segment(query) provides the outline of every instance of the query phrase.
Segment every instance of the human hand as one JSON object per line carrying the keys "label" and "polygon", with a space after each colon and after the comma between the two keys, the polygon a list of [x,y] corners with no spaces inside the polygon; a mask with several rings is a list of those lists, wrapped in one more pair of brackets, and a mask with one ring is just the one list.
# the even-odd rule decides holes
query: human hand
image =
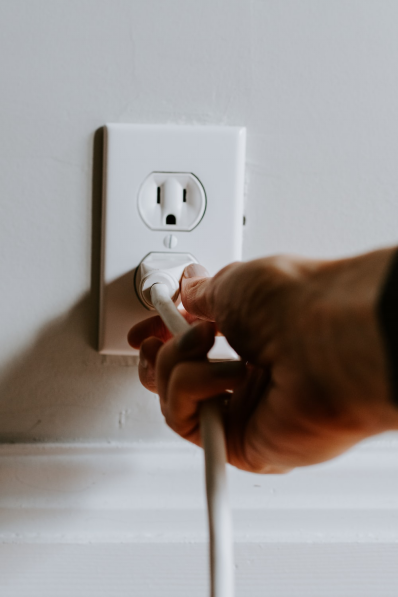
{"label": "human hand", "polygon": [[[393,252],[392,248],[340,261],[317,261],[286,257],[274,257],[229,266],[210,279],[201,266],[191,265],[185,270],[181,285],[182,301],[190,321],[201,320],[184,337],[172,339],[159,318],[150,318],[131,329],[129,342],[140,349],[140,379],[147,388],[159,393],[162,411],[171,428],[190,441],[200,444],[198,411],[201,401],[217,394],[229,405],[225,410],[225,426],[229,463],[243,469],[262,473],[284,472],[294,467],[315,463],[334,457],[365,437],[398,427],[398,411],[390,399],[386,362],[376,315],[377,299]],[[242,358],[242,362],[206,363],[206,355],[214,340],[215,325],[202,320],[216,322],[216,326]]]}

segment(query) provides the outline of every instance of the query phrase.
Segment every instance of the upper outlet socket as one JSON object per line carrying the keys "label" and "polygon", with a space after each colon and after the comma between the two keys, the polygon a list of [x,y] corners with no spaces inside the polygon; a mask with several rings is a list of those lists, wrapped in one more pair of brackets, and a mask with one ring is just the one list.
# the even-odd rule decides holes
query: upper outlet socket
{"label": "upper outlet socket", "polygon": [[154,230],[190,231],[196,227],[202,219],[206,209],[206,194],[203,186],[198,178],[191,173],[183,172],[151,172],[141,185],[138,196],[138,210],[143,220],[148,227]]}

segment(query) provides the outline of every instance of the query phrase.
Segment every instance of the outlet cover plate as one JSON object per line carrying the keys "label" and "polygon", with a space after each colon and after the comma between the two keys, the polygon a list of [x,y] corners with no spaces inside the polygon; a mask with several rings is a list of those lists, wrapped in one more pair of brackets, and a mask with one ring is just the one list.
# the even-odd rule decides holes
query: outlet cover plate
{"label": "outlet cover plate", "polygon": [[[135,355],[139,353],[128,345],[127,333],[135,323],[154,315],[153,311],[146,310],[137,297],[134,285],[135,270],[143,258],[150,252],[167,252],[190,253],[213,275],[228,263],[242,259],[244,171],[246,131],[243,127],[122,124],[106,124],[105,129],[103,202],[99,350],[102,354]],[[151,172],[188,172],[199,178],[205,190],[207,201],[206,211],[198,226],[190,231],[161,231],[148,228],[138,212],[138,195],[141,186]],[[234,353],[225,340],[220,336],[211,352],[212,358],[233,358]],[[170,233],[174,239],[170,243]]]}

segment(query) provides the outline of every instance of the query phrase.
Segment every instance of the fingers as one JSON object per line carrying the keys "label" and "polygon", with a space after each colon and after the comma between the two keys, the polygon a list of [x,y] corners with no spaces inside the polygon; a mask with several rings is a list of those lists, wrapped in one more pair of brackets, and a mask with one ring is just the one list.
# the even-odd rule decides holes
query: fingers
{"label": "fingers", "polygon": [[205,360],[207,354],[214,342],[215,327],[212,323],[202,322],[192,327],[186,334],[172,340],[163,346],[158,355],[156,363],[156,379],[161,408],[167,423],[174,431],[183,437],[199,445],[200,441],[200,436],[198,412],[199,403],[208,398],[222,394],[229,389],[234,389],[245,377],[245,365],[240,362],[209,363]]}
{"label": "fingers", "polygon": [[158,391],[162,407],[166,400],[168,382],[173,369],[178,363],[183,361],[198,360],[204,361],[208,352],[214,344],[214,339],[215,329],[214,324],[206,322],[202,322],[191,327],[191,329],[182,336],[178,336],[164,345],[158,356],[156,364],[156,378]]}
{"label": "fingers", "polygon": [[156,337],[165,342],[172,336],[159,316],[155,316],[146,319],[140,322],[131,328],[128,334],[128,343],[134,348],[139,349],[144,340],[152,336]]}
{"label": "fingers", "polygon": [[244,363],[236,361],[232,362],[210,363],[206,362],[185,362],[177,364],[172,371],[166,392],[166,396],[163,400],[163,411],[167,424],[177,433],[186,439],[200,445],[199,412],[200,403],[209,398],[226,394],[226,390],[232,390],[244,381],[246,372]]}
{"label": "fingers", "polygon": [[212,279],[206,269],[202,266],[198,264],[191,264],[184,270],[181,282],[181,294],[182,302],[187,311],[198,318],[206,320],[213,321],[214,317],[211,300]]}
{"label": "fingers", "polygon": [[214,321],[218,321],[221,312],[225,312],[225,304],[230,306],[231,292],[231,286],[236,289],[237,283],[234,273],[236,269],[240,264],[236,263],[232,263],[220,270],[213,278],[209,277],[207,270],[202,266],[198,264],[192,264],[185,268],[181,282],[181,296],[182,302],[187,312],[203,320]]}
{"label": "fingers", "polygon": [[[200,358],[205,359],[207,354],[214,342],[214,324],[207,323],[204,328],[195,329],[199,326],[193,326],[181,339],[181,343],[176,339],[168,343],[165,348],[160,367],[161,375],[156,372],[156,362],[159,351],[164,344],[162,337],[166,340],[171,336],[164,324],[159,325],[157,316],[140,323],[130,331],[129,340],[135,334],[132,339],[135,343],[134,347],[140,347],[139,376],[142,384],[149,390],[155,393],[159,393],[166,383],[171,370],[176,363],[188,357],[195,359]],[[158,337],[152,336],[145,339],[145,334],[157,333]],[[146,323],[146,326],[140,325]]]}
{"label": "fingers", "polygon": [[236,464],[235,459],[242,459],[242,437],[246,426],[256,409],[260,401],[266,398],[271,382],[271,374],[268,369],[258,368],[246,364],[247,377],[245,385],[236,392],[231,395],[228,405],[228,409],[225,414],[225,425],[226,431],[228,452],[231,464]]}
{"label": "fingers", "polygon": [[[237,264],[231,264],[219,272],[215,278],[210,278],[206,269],[198,264],[192,264],[185,269],[181,283],[181,292],[182,302],[186,310],[181,310],[181,313],[189,323],[193,323],[199,318],[203,320],[214,321],[213,294],[214,288],[218,288],[223,275],[232,267]],[[128,343],[134,348],[139,348],[144,340],[152,336],[156,337],[165,342],[169,340],[172,336],[159,316],[155,316],[146,319],[140,322],[131,328],[128,334]]]}
{"label": "fingers", "polygon": [[337,425],[327,420],[322,421],[313,416],[308,416],[308,407],[303,405],[296,395],[291,395],[277,386],[271,386],[266,398],[259,402],[246,424],[236,428],[235,449],[240,443],[240,448],[234,453],[240,456],[239,464],[233,463],[243,469],[258,473],[284,473],[296,467],[307,466],[328,460],[337,456],[365,437],[363,430],[354,425],[346,428],[339,423]]}
{"label": "fingers", "polygon": [[152,392],[157,393],[155,370],[155,366],[158,353],[163,344],[162,340],[152,337],[147,339],[141,344],[140,353],[140,359],[138,368],[140,381],[144,386],[147,389]]}
{"label": "fingers", "polygon": [[243,463],[242,468],[258,473],[267,474],[278,474],[287,472],[295,467],[310,464],[314,450],[317,451],[317,445],[316,438],[311,431],[301,419],[299,413],[290,408],[288,404],[284,403],[283,397],[277,388],[272,388],[268,394],[267,399],[261,401],[244,427],[237,430],[239,436],[234,440],[241,444],[240,452]]}
{"label": "fingers", "polygon": [[[143,341],[151,336],[159,338],[163,342],[169,340],[172,336],[160,317],[158,316],[154,316],[141,321],[131,328],[128,334],[128,343],[134,348],[139,349]],[[193,316],[189,314],[184,310],[180,310],[181,313],[190,324],[197,319]]]}

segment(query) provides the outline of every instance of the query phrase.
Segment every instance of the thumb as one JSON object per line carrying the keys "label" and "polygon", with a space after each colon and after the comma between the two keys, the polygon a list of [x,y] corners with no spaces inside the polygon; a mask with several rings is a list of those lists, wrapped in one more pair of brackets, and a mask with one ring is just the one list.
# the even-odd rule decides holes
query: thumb
{"label": "thumb", "polygon": [[181,282],[181,297],[182,303],[187,312],[203,320],[214,321],[214,317],[212,301],[212,279],[209,275],[208,271],[202,266],[198,264],[190,264],[184,270]]}

